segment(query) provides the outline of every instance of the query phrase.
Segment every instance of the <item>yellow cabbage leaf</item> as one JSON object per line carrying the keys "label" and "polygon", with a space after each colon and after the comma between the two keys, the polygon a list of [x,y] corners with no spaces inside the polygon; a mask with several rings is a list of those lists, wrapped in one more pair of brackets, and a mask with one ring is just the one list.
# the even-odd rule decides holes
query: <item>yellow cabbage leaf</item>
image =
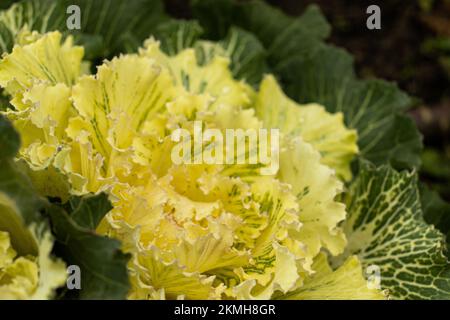
{"label": "yellow cabbage leaf", "polygon": [[283,92],[273,76],[266,76],[262,82],[256,100],[255,107],[257,116],[261,118],[265,127],[274,128],[279,128],[283,134],[296,137],[300,136],[307,142],[312,144],[322,155],[322,163],[336,170],[337,174],[342,178],[346,180],[351,180],[350,162],[358,152],[357,139],[357,134],[355,130],[350,130],[345,126],[342,113],[331,114],[326,111],[324,107],[317,104],[300,105],[287,97]]}

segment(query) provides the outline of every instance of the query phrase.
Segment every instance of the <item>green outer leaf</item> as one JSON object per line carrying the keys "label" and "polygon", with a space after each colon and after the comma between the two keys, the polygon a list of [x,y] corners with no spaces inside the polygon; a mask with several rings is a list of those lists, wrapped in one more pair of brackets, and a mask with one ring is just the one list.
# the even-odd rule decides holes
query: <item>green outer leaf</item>
{"label": "green outer leaf", "polygon": [[16,155],[20,148],[20,137],[17,131],[13,127],[11,123],[2,115],[0,115],[0,160],[8,159],[12,159]]}
{"label": "green outer leaf", "polygon": [[231,0],[199,0],[193,1],[192,10],[194,15],[207,32],[206,37],[213,40],[217,40],[225,38],[229,30],[233,25],[249,32],[259,39],[268,52],[268,58],[272,67],[296,54],[303,52],[308,52],[320,44],[322,39],[328,36],[330,32],[330,27],[317,6],[311,5],[301,17],[289,17],[280,10],[269,5],[262,1],[251,1],[243,3]]}
{"label": "green outer leaf", "polygon": [[[32,224],[39,225],[39,231],[43,233],[46,229],[46,222],[41,215],[39,211],[45,208],[47,202],[42,198],[37,195],[28,177],[21,172],[20,168],[17,167],[13,159],[20,146],[20,139],[18,133],[15,131],[10,122],[0,115],[0,221],[0,230],[7,231],[10,235],[13,247],[21,254],[37,254],[37,244],[28,230],[27,227]],[[5,197],[12,204],[4,207],[1,199]]]}
{"label": "green outer leaf", "polygon": [[319,6],[313,4],[307,7],[305,11],[300,17],[299,19],[305,29],[309,30],[310,34],[311,34],[318,38],[325,39],[329,37],[331,33],[331,27],[322,13]]}
{"label": "green outer leaf", "polygon": [[[133,51],[139,47],[146,38],[148,38],[155,29],[157,25],[168,19],[164,12],[163,5],[161,0],[104,0],[100,1],[84,0],[63,0],[62,5],[66,8],[70,5],[78,5],[82,13],[82,27],[80,31],[71,32],[76,35],[79,32],[86,35],[96,36],[101,35],[103,42],[103,48],[102,57],[109,57],[110,55],[125,51]],[[65,26],[62,30],[66,30]]]}
{"label": "green outer leaf", "polygon": [[[386,132],[382,135],[374,129],[365,137],[365,143],[361,142],[359,143],[364,146],[362,153],[366,158],[371,160],[373,163],[380,164],[388,162],[395,168],[418,168],[421,164],[420,155],[423,146],[422,141],[422,136],[418,130],[414,121],[408,116],[400,114],[394,114],[393,120],[389,116],[385,117],[385,121],[390,121],[389,125],[384,126],[381,120],[379,123],[382,128]],[[372,142],[377,140],[377,143],[370,143],[369,137],[373,139]],[[366,126],[370,126],[369,121]]]}
{"label": "green outer leaf", "polygon": [[[168,20],[164,12],[161,0],[104,0],[100,1],[84,0],[23,0],[0,14],[0,52],[10,52],[14,44],[14,40],[20,30],[26,25],[31,29],[41,33],[58,30],[66,34],[72,34],[78,43],[86,46],[86,55],[87,59],[104,58],[123,51],[134,51],[155,29],[158,24]],[[66,12],[69,5],[78,5],[81,10],[81,30],[75,30],[71,31],[67,29],[66,22],[69,16]]]}
{"label": "green outer leaf", "polygon": [[206,38],[213,40],[219,40],[225,37],[231,25],[233,14],[233,1],[229,0],[191,0],[192,11],[194,18],[198,19],[205,33]]}
{"label": "green outer leaf", "polygon": [[78,265],[81,270],[81,290],[75,293],[75,298],[73,292],[68,292],[65,298],[94,299],[125,299],[130,288],[127,271],[127,263],[130,257],[121,251],[121,243],[117,240],[97,235],[91,226],[95,225],[110,210],[111,205],[106,202],[106,195],[98,195],[81,199],[77,198],[71,201],[68,207],[75,206],[71,216],[60,207],[52,206],[47,210],[57,242],[55,246],[56,252],[65,259],[69,265]]}
{"label": "green outer leaf", "polygon": [[83,228],[87,228],[91,230],[95,230],[107,212],[108,212],[113,208],[106,194],[103,193],[95,196],[91,195],[80,197],[72,197],[65,206],[70,213],[72,218],[79,226]]}
{"label": "green outer leaf", "polygon": [[182,20],[178,21],[174,20],[162,24],[158,26],[154,34],[155,37],[160,41],[161,45],[161,49],[165,52],[170,55],[174,55],[186,48],[194,47],[195,43],[203,33],[202,27],[195,21],[184,21]]}
{"label": "green outer leaf", "polygon": [[234,25],[249,31],[254,34],[259,38],[266,48],[269,48],[272,43],[277,37],[291,26],[297,24],[302,25],[304,30],[309,30],[309,34],[314,37],[321,38],[325,38],[329,35],[331,28],[321,13],[319,8],[315,5],[309,6],[303,15],[299,17],[290,17],[283,13],[280,9],[273,7],[262,1],[255,0],[253,1],[241,2],[233,0],[192,0],[191,5],[194,18],[199,20],[206,33],[207,38],[213,40],[219,40],[224,38],[227,34],[230,27]]}
{"label": "green outer leaf", "polygon": [[[446,202],[442,199],[438,193],[430,189],[425,185],[421,184],[419,189],[424,218],[427,223],[432,224],[437,228],[444,234],[446,235],[447,244],[447,248],[450,248],[450,204]],[[447,251],[447,255],[450,259],[450,251]]]}
{"label": "green outer leaf", "polygon": [[9,102],[10,98],[6,96],[6,94],[3,89],[0,89],[0,112],[7,110],[7,109],[12,107]]}
{"label": "green outer leaf", "polygon": [[251,33],[239,28],[231,27],[227,36],[220,44],[224,49],[226,54],[231,58],[231,69],[235,78],[244,80],[251,85],[256,86],[260,83],[264,74],[269,70],[266,61],[267,53],[265,49],[258,39]]}
{"label": "green outer leaf", "polygon": [[[450,152],[446,152],[445,150],[440,150],[430,146],[428,146],[422,154],[422,164],[421,170],[423,174],[433,180],[440,181],[444,182],[450,180]],[[449,191],[450,193],[450,186],[448,186]]]}
{"label": "green outer leaf", "polygon": [[0,15],[0,52],[10,52],[13,48],[16,37],[23,27],[27,26],[29,30],[33,30],[42,33],[54,30],[62,30],[65,28],[66,16],[66,7],[62,7],[62,2],[51,0],[24,0],[15,4],[10,8],[1,12]]}
{"label": "green outer leaf", "polygon": [[266,58],[267,54],[265,49],[256,37],[250,33],[239,28],[232,27],[224,40],[219,42],[198,41],[195,46],[198,61],[202,64],[206,63],[212,59],[215,55],[223,55],[230,58],[231,63],[230,68],[233,74],[234,78],[245,81],[255,87],[257,87],[261,81],[263,76],[268,70]]}
{"label": "green outer leaf", "polygon": [[15,164],[13,159],[20,146],[20,138],[10,122],[2,115],[0,115],[0,146],[1,150],[0,163],[0,192],[7,195],[13,201],[20,211],[23,222],[27,225],[41,221],[39,211],[45,207],[47,201],[36,195],[30,181]]}
{"label": "green outer leaf", "polygon": [[398,299],[450,299],[450,265],[444,253],[445,247],[443,235],[432,226],[427,225],[423,219],[417,183],[417,174],[405,172],[399,173],[387,166],[377,168],[363,162],[359,176],[351,187],[346,197],[346,201],[349,215],[343,226],[349,243],[344,254],[334,261],[336,265],[349,256],[354,254],[359,256],[364,266],[376,265],[380,267],[382,288],[389,290],[391,297]]}
{"label": "green outer leaf", "polygon": [[0,4],[0,9],[4,9],[8,8],[14,3],[20,1],[18,0],[2,0],[2,2]]}

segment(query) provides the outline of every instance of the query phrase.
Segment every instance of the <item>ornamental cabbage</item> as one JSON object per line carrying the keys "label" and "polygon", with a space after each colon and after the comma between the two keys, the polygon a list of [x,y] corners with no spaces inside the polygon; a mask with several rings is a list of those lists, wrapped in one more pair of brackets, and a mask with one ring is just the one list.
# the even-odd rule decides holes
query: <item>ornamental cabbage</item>
{"label": "ornamental cabbage", "polygon": [[[129,298],[184,298],[192,299],[243,298],[270,299],[275,292],[287,293],[298,289],[315,274],[314,263],[327,263],[319,256],[321,249],[328,249],[333,256],[342,253],[347,241],[338,223],[345,219],[345,207],[334,199],[344,189],[334,170],[343,177],[350,178],[349,162],[358,150],[355,131],[346,128],[341,114],[330,115],[319,105],[298,105],[284,95],[273,76],[266,76],[257,92],[244,82],[233,79],[227,57],[218,55],[203,65],[198,64],[194,49],[187,49],[170,58],[159,49],[159,43],[151,39],[138,54],[120,56],[100,66],[96,75],[82,75],[82,48],[73,46],[70,38],[61,44],[61,34],[55,32],[36,37],[35,41],[17,47],[0,62],[0,83],[13,98],[11,102],[15,109],[6,112],[24,139],[19,155],[35,170],[50,170],[68,178],[71,194],[108,192],[114,207],[98,228],[99,232],[121,240],[125,251],[133,255],[128,265],[132,287]],[[281,128],[280,170],[273,176],[259,176],[259,165],[173,164],[170,156],[174,143],[170,137],[173,130],[180,127],[191,131],[194,121],[202,120],[205,128],[230,129]],[[358,261],[346,263],[343,267],[360,269]],[[367,289],[365,295],[376,297],[382,294]],[[360,275],[360,286],[365,287],[365,283]]]}
{"label": "ornamental cabbage", "polygon": [[[35,0],[12,6],[0,19],[13,39],[13,46],[4,45],[0,68],[0,85],[9,105],[3,112],[21,137],[7,157],[8,171],[19,171],[40,207],[32,212],[41,219],[35,224],[24,218],[19,232],[9,225],[12,217],[26,217],[13,189],[0,188],[0,298],[53,298],[66,279],[65,264],[51,256],[54,237],[58,255],[68,264],[81,265],[84,286],[79,298],[180,299],[338,299],[449,298],[450,284],[442,234],[424,222],[415,174],[409,171],[399,172],[390,167],[414,169],[420,140],[409,119],[401,114],[410,100],[393,85],[375,81],[361,82],[346,67],[347,56],[321,44],[328,29],[313,7],[300,20],[291,19],[258,2],[239,5],[227,0],[218,1],[247,19],[228,21],[226,26],[209,26],[208,35],[200,39],[202,27],[194,21],[165,21],[153,30],[146,41],[138,29],[133,37],[123,31],[122,44],[115,43],[110,29],[93,28],[101,39],[103,53],[93,50],[93,36],[70,35],[57,25],[41,25],[32,19],[20,27],[9,21],[29,5],[30,12],[51,8],[58,13],[59,4]],[[263,142],[244,135],[235,137],[245,150],[218,143],[217,136],[226,136],[232,130],[243,133],[279,130],[278,141]],[[275,172],[261,174],[269,165],[261,160],[239,162],[265,146],[277,163]],[[179,146],[188,159],[220,154],[228,155],[226,161],[178,162],[172,157]],[[211,2],[194,0],[194,11],[204,28],[208,23]],[[180,129],[188,136],[217,134],[215,139],[179,143],[175,138]],[[283,47],[281,41],[287,37],[300,37],[306,48]],[[310,37],[304,34],[310,18],[323,27]],[[381,272],[381,278],[364,276],[373,266]],[[264,18],[279,21],[269,30],[264,27]],[[343,72],[326,74],[326,67]],[[226,35],[213,33],[223,29],[231,31]],[[124,53],[122,45],[130,45],[130,52]],[[1,139],[1,147],[9,145],[8,139]],[[96,57],[109,58],[96,65]],[[23,250],[24,242],[34,250]],[[281,35],[272,43],[278,28]]]}

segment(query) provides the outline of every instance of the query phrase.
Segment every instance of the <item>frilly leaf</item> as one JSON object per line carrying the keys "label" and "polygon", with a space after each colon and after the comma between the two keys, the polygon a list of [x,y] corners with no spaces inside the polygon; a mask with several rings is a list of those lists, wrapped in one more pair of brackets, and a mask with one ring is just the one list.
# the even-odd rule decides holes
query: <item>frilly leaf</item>
{"label": "frilly leaf", "polygon": [[428,225],[424,222],[417,185],[417,177],[415,173],[403,172],[399,173],[387,166],[377,168],[363,162],[360,174],[351,187],[346,197],[349,215],[343,226],[348,239],[349,244],[343,256],[337,260],[341,261],[350,255],[357,255],[364,266],[374,265],[380,267],[381,287],[388,289],[391,296],[397,299],[448,299],[450,294],[450,272],[449,263],[445,255],[445,244],[443,235],[432,226]]}
{"label": "frilly leaf", "polygon": [[317,104],[299,105],[285,96],[273,76],[267,76],[261,84],[260,90],[257,96],[255,107],[257,116],[262,120],[265,127],[270,128],[279,128],[284,135],[288,136],[297,137],[301,136],[305,141],[311,144],[321,153],[322,157],[321,162],[336,170],[337,174],[346,180],[351,178],[350,164],[353,158],[358,152],[356,131],[347,129],[344,123],[342,113],[331,114],[327,113],[323,107]]}
{"label": "frilly leaf", "polygon": [[341,267],[333,271],[328,264],[326,255],[321,254],[316,260],[313,266],[317,273],[304,281],[304,284],[299,288],[284,295],[278,294],[274,299],[287,300],[382,300],[387,298],[387,293],[370,287],[369,283],[363,276],[361,264],[357,257],[353,256],[349,258]]}

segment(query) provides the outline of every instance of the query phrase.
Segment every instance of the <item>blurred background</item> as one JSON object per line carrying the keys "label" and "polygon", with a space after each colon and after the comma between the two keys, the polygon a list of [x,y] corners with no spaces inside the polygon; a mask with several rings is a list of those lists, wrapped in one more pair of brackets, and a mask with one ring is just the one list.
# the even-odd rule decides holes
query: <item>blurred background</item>
{"label": "blurred background", "polygon": [[[364,78],[376,77],[397,82],[401,88],[415,98],[415,106],[410,112],[424,136],[425,150],[423,154],[423,165],[420,173],[422,181],[426,182],[431,188],[439,192],[445,200],[450,201],[450,0],[386,0],[382,1],[352,0],[265,0],[293,16],[301,14],[309,4],[318,4],[333,27],[333,31],[329,42],[346,49],[354,55],[357,73]],[[370,4],[377,4],[381,9],[382,30],[367,30],[366,25],[367,15],[366,10]],[[166,0],[167,9],[171,14],[180,18],[189,18],[190,14],[186,0]]]}

